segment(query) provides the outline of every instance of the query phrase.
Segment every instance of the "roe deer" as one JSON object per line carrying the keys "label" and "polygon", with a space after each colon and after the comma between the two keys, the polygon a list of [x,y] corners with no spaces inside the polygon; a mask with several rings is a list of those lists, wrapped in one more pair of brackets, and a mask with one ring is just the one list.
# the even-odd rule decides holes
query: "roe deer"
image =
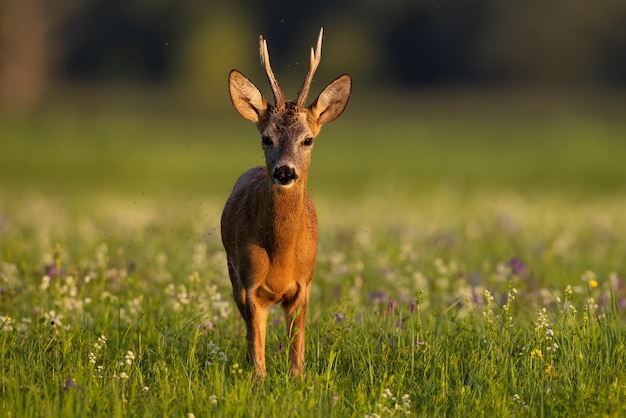
{"label": "roe deer", "polygon": [[304,82],[295,101],[286,101],[271,68],[265,39],[260,35],[260,57],[273,92],[275,105],[269,104],[255,85],[236,69],[229,74],[229,90],[232,103],[240,115],[255,123],[260,133],[266,164],[246,171],[236,182],[224,208],[221,220],[222,241],[226,251],[234,299],[247,327],[248,356],[258,376],[266,376],[265,352],[267,312],[272,304],[281,303],[284,311],[290,347],[289,352],[292,375],[299,375],[303,369],[305,338],[305,317],[309,300],[318,242],[316,210],[306,189],[307,178],[314,138],[318,135],[323,124],[333,121],[342,113],[348,102],[351,90],[351,76],[344,74],[328,85],[311,105],[304,107],[312,80],[321,58],[322,28],[314,51],[311,47],[310,66]]}

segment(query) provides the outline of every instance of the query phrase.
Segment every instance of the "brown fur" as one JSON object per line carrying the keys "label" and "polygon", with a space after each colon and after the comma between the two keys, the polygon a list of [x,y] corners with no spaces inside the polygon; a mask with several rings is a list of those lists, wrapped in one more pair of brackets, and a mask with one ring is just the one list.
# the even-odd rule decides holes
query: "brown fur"
{"label": "brown fur", "polygon": [[[267,166],[254,168],[245,172],[237,181],[223,211],[221,222],[222,241],[227,254],[228,266],[235,302],[246,324],[249,356],[259,376],[266,375],[265,356],[266,323],[269,307],[279,302],[283,307],[289,337],[291,370],[293,375],[301,374],[303,367],[305,339],[305,320],[314,271],[318,240],[316,210],[306,189],[312,146],[305,145],[303,140],[317,136],[322,125],[333,120],[341,114],[347,104],[351,88],[351,78],[344,74],[327,87],[309,108],[300,108],[293,102],[287,102],[280,108],[270,106],[253,84],[238,71],[233,70],[230,75],[230,93],[234,106],[243,117],[256,123],[261,135],[273,141],[263,146]],[[282,187],[272,178],[273,169],[287,164],[295,169],[297,180],[289,187]]]}

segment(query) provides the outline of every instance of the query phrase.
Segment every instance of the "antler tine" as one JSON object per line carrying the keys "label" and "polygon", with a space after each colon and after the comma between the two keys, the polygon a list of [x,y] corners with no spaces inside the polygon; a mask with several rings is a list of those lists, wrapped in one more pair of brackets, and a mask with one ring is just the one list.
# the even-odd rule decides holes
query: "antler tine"
{"label": "antler tine", "polygon": [[297,97],[296,104],[299,107],[304,107],[311,85],[313,77],[320,63],[321,59],[321,50],[323,34],[323,27],[321,27],[318,38],[316,48],[311,48],[310,63],[309,69],[306,76],[303,84],[299,92]]}
{"label": "antler tine", "polygon": [[278,108],[283,108],[285,105],[285,100],[282,91],[279,86],[271,68],[266,40],[264,39],[262,35],[259,35],[260,51],[260,57],[261,65],[265,68],[266,74],[270,83],[273,93],[275,101],[275,106]]}

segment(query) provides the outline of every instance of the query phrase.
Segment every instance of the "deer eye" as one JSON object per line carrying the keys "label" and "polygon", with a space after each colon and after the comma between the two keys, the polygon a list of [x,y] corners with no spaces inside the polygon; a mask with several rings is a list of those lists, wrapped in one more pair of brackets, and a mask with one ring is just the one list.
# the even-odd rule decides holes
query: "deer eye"
{"label": "deer eye", "polygon": [[307,138],[303,141],[303,145],[306,146],[311,146],[313,143],[313,138]]}
{"label": "deer eye", "polygon": [[262,145],[267,146],[271,146],[273,143],[272,139],[268,136],[262,136]]}

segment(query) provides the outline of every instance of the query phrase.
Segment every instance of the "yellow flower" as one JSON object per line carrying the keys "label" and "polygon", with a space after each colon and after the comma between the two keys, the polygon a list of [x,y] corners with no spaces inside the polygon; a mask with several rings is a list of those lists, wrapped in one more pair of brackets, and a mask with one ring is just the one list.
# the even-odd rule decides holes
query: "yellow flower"
{"label": "yellow flower", "polygon": [[597,288],[598,286],[598,281],[594,279],[590,279],[588,283],[591,288]]}
{"label": "yellow flower", "polygon": [[530,354],[531,354],[531,358],[536,356],[536,357],[540,358],[544,358],[543,357],[542,353],[540,349],[536,349],[532,350]]}
{"label": "yellow flower", "polygon": [[545,374],[547,378],[554,378],[558,377],[558,375],[551,365],[549,364],[548,364],[545,370]]}

